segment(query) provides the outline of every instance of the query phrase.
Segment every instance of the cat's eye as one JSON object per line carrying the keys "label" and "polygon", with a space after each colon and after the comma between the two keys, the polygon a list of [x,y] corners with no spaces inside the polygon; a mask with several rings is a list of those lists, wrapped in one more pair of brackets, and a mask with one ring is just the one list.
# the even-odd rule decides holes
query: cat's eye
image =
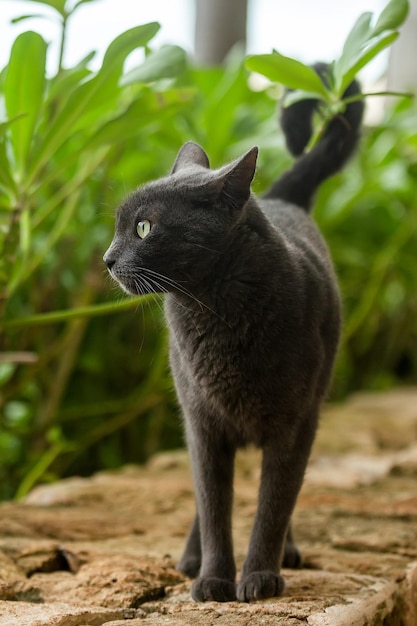
{"label": "cat's eye", "polygon": [[151,222],[148,220],[138,221],[136,228],[137,233],[140,238],[143,239],[148,235],[151,229]]}

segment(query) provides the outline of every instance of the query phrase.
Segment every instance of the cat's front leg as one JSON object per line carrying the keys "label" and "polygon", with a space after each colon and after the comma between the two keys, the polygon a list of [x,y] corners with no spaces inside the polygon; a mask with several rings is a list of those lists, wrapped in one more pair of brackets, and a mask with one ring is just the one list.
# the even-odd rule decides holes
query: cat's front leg
{"label": "cat's front leg", "polygon": [[298,438],[291,446],[286,442],[270,441],[263,449],[262,473],[257,514],[251,537],[248,554],[243,567],[240,583],[237,588],[238,600],[247,602],[281,595],[285,587],[284,579],[279,572],[280,563],[284,555],[286,536],[289,529],[290,519],[302,481],[313,437],[312,429],[307,425],[299,434]]}
{"label": "cat's front leg", "polygon": [[191,456],[196,493],[201,547],[201,564],[199,576],[193,584],[191,592],[193,599],[200,601],[231,601],[236,599],[236,587],[235,583],[236,571],[233,553],[231,523],[233,491],[233,470],[235,450],[218,432],[207,432],[194,425],[191,429],[187,427],[187,437]]}

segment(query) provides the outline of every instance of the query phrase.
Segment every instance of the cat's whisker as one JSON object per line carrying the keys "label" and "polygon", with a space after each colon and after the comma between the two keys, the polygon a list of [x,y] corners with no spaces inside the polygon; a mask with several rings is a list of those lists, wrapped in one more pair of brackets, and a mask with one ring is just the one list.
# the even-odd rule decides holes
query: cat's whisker
{"label": "cat's whisker", "polygon": [[[157,305],[160,312],[163,317],[164,315],[163,298],[163,294],[168,293],[168,290],[162,285],[153,277],[149,276],[148,275],[146,279],[144,275],[145,271],[141,273],[141,278],[145,283],[147,287],[147,293],[151,293],[155,296],[154,301]],[[151,303],[148,299],[148,305],[153,311]]]}
{"label": "cat's whisker", "polygon": [[[230,327],[226,320],[219,315],[216,311],[200,300],[184,287],[179,285],[178,281],[175,281],[166,276],[154,271],[147,268],[142,268],[142,270],[148,274],[152,274],[153,275],[184,295],[188,297],[199,305],[201,311],[205,308],[213,314],[217,316],[220,320]],[[164,292],[169,292],[165,288]]]}
{"label": "cat's whisker", "polygon": [[[110,217],[114,218],[114,208],[109,205],[107,205],[107,209],[108,210],[102,210],[98,212],[98,216],[103,217]],[[106,205],[102,205],[105,207]]]}
{"label": "cat's whisker", "polygon": [[[182,308],[186,311],[190,311],[190,308],[186,306],[187,305],[176,298],[175,299],[176,303]],[[199,336],[201,336],[201,332],[194,318],[191,318],[192,323],[196,332]],[[153,278],[153,282],[158,288],[158,282],[154,279]],[[159,286],[160,289],[168,293],[166,289],[161,286]],[[162,306],[161,308],[161,312],[162,310]],[[162,295],[161,298],[162,300]]]}
{"label": "cat's whisker", "polygon": [[[150,277],[145,278],[144,272],[135,272],[138,276],[139,279],[145,286],[143,293],[147,294],[151,293],[155,296],[154,301],[157,305],[162,315],[164,315],[162,294],[160,292],[166,293],[164,292],[168,291],[163,287],[156,281]],[[151,301],[147,299],[147,305],[154,314],[154,311]]]}
{"label": "cat's whisker", "polygon": [[[205,307],[211,311],[211,309],[205,305],[184,288],[182,288],[174,281],[164,276],[160,275],[162,280],[163,280],[175,290],[180,292],[187,296],[191,300],[196,302],[199,306],[201,311],[203,311]],[[181,303],[177,298],[176,300],[184,309],[189,311],[191,309],[186,306],[184,302]],[[164,289],[165,292],[168,293],[168,289]]]}
{"label": "cat's whisker", "polygon": [[199,244],[195,242],[193,242],[193,246],[194,246],[212,253],[219,255],[219,256],[223,254],[223,251],[218,250]]}
{"label": "cat's whisker", "polygon": [[[150,278],[151,277],[146,278],[142,275],[142,279],[147,286],[149,292],[153,293],[156,297],[155,297],[154,301],[157,305],[161,313],[163,314],[162,295],[157,292],[165,291],[156,281]],[[148,301],[148,304],[152,311],[152,307],[150,301]],[[154,287],[156,287],[156,292],[154,288]]]}
{"label": "cat's whisker", "polygon": [[[141,286],[140,295],[146,296],[152,293],[152,295],[156,295],[153,290],[149,283],[142,274],[138,273],[137,278]],[[149,309],[153,315],[154,311],[153,302],[157,302],[156,297],[152,302],[149,298],[145,298],[144,303],[146,306],[142,305],[143,319],[145,320],[145,306]]]}
{"label": "cat's whisker", "polygon": [[[136,289],[139,295],[143,295],[144,292],[140,280],[136,280],[134,276],[133,281]],[[145,325],[145,318],[143,306],[137,307],[140,308],[142,315],[142,322],[143,328]],[[143,348],[144,342],[144,333],[142,333],[141,340],[139,347],[139,352],[141,352]]]}

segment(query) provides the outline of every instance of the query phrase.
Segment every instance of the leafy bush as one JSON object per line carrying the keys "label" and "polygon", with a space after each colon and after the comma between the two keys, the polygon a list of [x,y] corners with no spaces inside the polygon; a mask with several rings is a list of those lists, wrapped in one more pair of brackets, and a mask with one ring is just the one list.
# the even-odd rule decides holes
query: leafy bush
{"label": "leafy bush", "polygon": [[[413,289],[415,282],[413,255],[416,243],[416,115],[413,103],[402,102],[378,129],[370,131],[362,146],[361,154],[348,172],[328,182],[319,193],[315,215],[329,241],[340,277],[346,312],[346,322],[335,390],[337,395],[357,388],[387,386],[395,383],[398,379],[413,380],[417,372],[414,344],[415,336],[416,300]],[[312,139],[307,149],[311,149],[320,138],[330,120],[345,109],[349,102],[367,95],[346,98],[344,92],[359,71],[399,37],[399,28],[408,16],[409,0],[390,0],[373,25],[373,14],[368,12],[359,17],[347,37],[340,55],[329,67],[324,80],[311,68],[276,51],[271,54],[248,57],[247,67],[287,87],[283,106],[314,97],[319,103],[319,113]],[[371,95],[392,95],[389,91]]]}
{"label": "leafy bush", "polygon": [[[149,47],[159,25],[148,24],[129,29],[110,44],[98,72],[90,70],[91,54],[73,68],[63,68],[61,54],[55,76],[46,76],[46,43],[38,33],[28,32],[18,36],[11,51],[9,64],[1,73],[0,94],[7,117],[0,125],[0,297],[4,331],[1,338],[0,387],[1,428],[0,447],[1,497],[22,496],[36,482],[71,473],[89,473],[100,467],[115,467],[124,462],[145,460],[157,448],[182,445],[182,435],[167,370],[166,341],[158,299],[121,299],[100,260],[113,236],[114,209],[128,190],[140,183],[168,172],[180,144],[192,137],[206,144],[215,164],[230,159],[251,135],[269,142],[270,128],[275,127],[267,94],[254,94],[248,87],[241,56],[232,58],[226,69],[197,70],[188,65],[184,51],[173,45],[154,50]],[[122,70],[128,53],[141,46],[145,51],[145,61],[125,74]],[[69,15],[63,0],[46,1],[61,15],[64,41]]]}
{"label": "leafy bush", "polygon": [[[326,69],[324,76],[320,76],[313,68],[305,65],[299,61],[285,56],[274,50],[272,54],[257,55],[248,57],[246,64],[248,68],[265,76],[271,80],[284,85],[287,89],[283,99],[283,106],[287,107],[303,100],[315,99],[319,105],[319,114],[316,120],[315,129],[307,150],[312,148],[319,140],[331,119],[336,115],[343,112],[349,102],[366,98],[367,94],[358,94],[349,97],[345,95],[348,87],[360,71],[381,52],[393,44],[399,36],[399,28],[407,18],[409,11],[409,0],[390,0],[373,25],[373,15],[370,11],[360,15],[346,38],[340,56],[331,62]],[[372,96],[392,94],[391,92],[372,93]]]}
{"label": "leafy bush", "polygon": [[370,130],[364,138],[358,155],[351,163],[346,173],[327,181],[318,194],[315,215],[330,245],[340,281],[345,308],[344,335],[340,353],[334,393],[339,395],[361,388],[386,388],[401,382],[410,383],[417,381],[417,295],[415,287],[417,280],[415,253],[417,245],[417,110],[413,101],[403,101],[388,110],[385,119],[377,128]]}
{"label": "leafy bush", "polygon": [[[11,51],[9,64],[1,74],[0,89],[8,119],[0,125],[0,239],[2,250],[0,270],[0,302],[8,333],[2,337],[3,351],[0,373],[2,416],[0,450],[3,496],[10,496],[18,487],[18,496],[23,494],[41,477],[46,478],[53,462],[55,476],[67,470],[87,472],[100,464],[109,466],[120,463],[118,450],[129,437],[140,442],[138,460],[151,452],[161,410],[171,401],[163,358],[162,333],[144,334],[151,311],[135,316],[133,311],[117,324],[116,313],[91,325],[83,313],[96,314],[125,308],[126,302],[93,306],[108,300],[112,287],[105,280],[100,258],[112,237],[114,208],[127,187],[133,187],[139,179],[159,175],[168,159],[170,145],[180,140],[171,129],[173,116],[192,101],[191,89],[175,86],[172,79],[186,70],[185,52],[174,46],[153,52],[147,46],[160,27],[155,22],[129,29],[110,44],[97,73],[89,68],[92,54],[72,68],[63,69],[61,58],[56,74],[50,78],[45,74],[47,45],[38,33],[28,31],[17,37]],[[123,74],[124,61],[132,49],[145,48],[148,56],[135,72]],[[41,326],[41,313],[56,310],[64,312],[53,325]],[[64,40],[68,16],[63,1],[46,2],[61,14]],[[136,436],[135,418],[142,415],[146,423],[140,436]],[[110,435],[124,428],[120,441],[109,444]],[[132,311],[138,304],[130,301],[126,304]]]}
{"label": "leafy bush", "polygon": [[[262,149],[254,190],[260,193],[290,162],[276,127],[276,88],[253,92],[240,54],[235,50],[223,68],[197,68],[190,66],[183,51],[175,46],[151,49],[158,24],[146,24],[122,33],[108,48],[99,71],[91,71],[91,54],[73,68],[63,68],[61,54],[55,75],[47,76],[45,69],[47,46],[39,34],[29,31],[16,38],[7,67],[0,73],[0,97],[6,116],[0,122],[0,299],[2,334],[0,338],[0,459],[1,497],[23,496],[37,481],[143,461],[156,450],[181,445],[182,435],[167,367],[166,339],[159,298],[123,299],[107,277],[101,258],[113,236],[113,211],[126,192],[140,183],[168,172],[180,145],[191,138],[203,144],[216,167],[256,144]],[[359,387],[377,387],[417,378],[415,269],[412,255],[416,242],[416,109],[402,105],[390,112],[381,127],[366,134],[359,156],[344,173],[325,183],[317,198],[316,216],[332,248],[346,304],[346,330],[336,377],[335,394],[339,396]],[[123,70],[125,58],[136,48],[144,49],[144,61],[128,73]],[[64,41],[69,16],[64,0],[45,0],[61,17]]]}

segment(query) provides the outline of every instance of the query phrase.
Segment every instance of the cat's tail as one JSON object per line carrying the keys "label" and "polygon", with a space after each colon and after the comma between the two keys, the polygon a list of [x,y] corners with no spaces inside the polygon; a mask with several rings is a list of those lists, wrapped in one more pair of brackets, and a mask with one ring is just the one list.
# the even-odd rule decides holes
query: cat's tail
{"label": "cat's tail", "polygon": [[[319,101],[312,99],[297,102],[281,111],[280,123],[285,135],[287,147],[294,156],[298,157],[294,165],[279,178],[265,195],[264,198],[278,198],[297,205],[306,210],[310,209],[315,192],[321,183],[341,169],[352,154],[358,142],[360,134],[360,128],[364,107],[362,99],[348,104],[344,113],[336,116],[332,119],[318,144],[309,153],[303,153],[312,135],[312,118]],[[357,82],[353,81],[346,90],[344,96],[350,97],[360,93],[360,88]],[[327,64],[319,63],[312,67],[325,80]]]}

